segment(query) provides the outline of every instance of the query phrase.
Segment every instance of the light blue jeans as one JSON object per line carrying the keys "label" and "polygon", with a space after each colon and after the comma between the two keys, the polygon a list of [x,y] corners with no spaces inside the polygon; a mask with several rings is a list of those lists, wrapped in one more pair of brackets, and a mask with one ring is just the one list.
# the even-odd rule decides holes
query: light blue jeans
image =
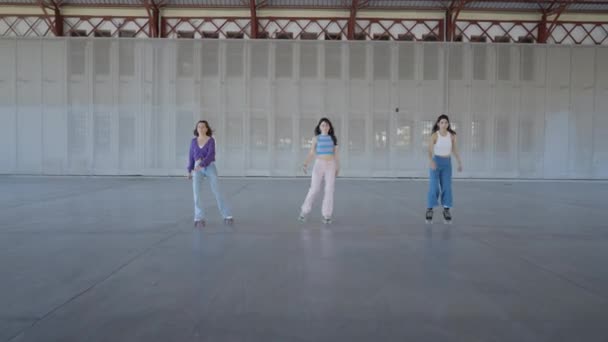
{"label": "light blue jeans", "polygon": [[219,211],[223,218],[227,218],[231,217],[230,211],[223,198],[219,188],[217,169],[214,162],[213,162],[206,167],[198,171],[193,171],[193,182],[194,208],[194,220],[197,221],[205,219],[205,213],[202,201],[202,186],[205,176],[208,179],[211,190],[215,197]]}
{"label": "light blue jeans", "polygon": [[433,159],[437,165],[435,170],[430,169],[429,185],[429,189],[427,201],[427,208],[433,208],[438,205],[439,196],[441,199],[441,204],[446,208],[451,208],[453,204],[452,191],[452,166],[450,157],[446,157],[434,156]]}

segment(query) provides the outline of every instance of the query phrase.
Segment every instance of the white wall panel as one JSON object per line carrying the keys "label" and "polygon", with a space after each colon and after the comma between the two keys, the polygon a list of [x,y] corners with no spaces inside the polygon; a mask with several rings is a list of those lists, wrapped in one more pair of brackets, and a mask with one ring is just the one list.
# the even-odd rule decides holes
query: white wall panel
{"label": "white wall panel", "polygon": [[17,133],[16,129],[17,119],[16,87],[17,81],[17,70],[16,66],[17,54],[17,40],[9,39],[4,39],[0,41],[0,58],[3,62],[0,67],[0,122],[3,122],[0,126],[0,172],[5,173],[10,173],[17,172],[16,168],[17,148]]}
{"label": "white wall panel", "polygon": [[519,55],[513,59],[520,62],[514,65],[516,69],[512,72],[520,91],[520,103],[518,133],[518,155],[519,177],[526,178],[543,178],[544,169],[546,110],[547,103],[546,90],[548,78],[546,64],[547,50],[543,45],[536,46],[520,45],[516,51]]}
{"label": "white wall panel", "polygon": [[551,178],[561,178],[567,176],[569,155],[569,137],[570,112],[571,50],[569,47],[554,46],[548,48],[547,64],[547,107],[545,119],[545,143],[544,176]]}
{"label": "white wall panel", "polygon": [[569,166],[568,173],[570,177],[581,178],[587,178],[591,177],[593,164],[593,137],[592,133],[593,129],[594,104],[595,86],[595,48],[580,47],[572,50],[572,71],[571,94],[571,108],[569,126]]}
{"label": "white wall panel", "polygon": [[147,40],[73,38],[43,39],[0,39],[0,115],[3,123],[0,127],[0,173],[69,174],[130,174],[177,175],[185,173],[189,143],[196,120],[207,119],[214,129],[218,146],[218,165],[222,175],[294,176],[299,174],[299,166],[309,149],[314,127],[323,115],[332,119],[340,144],[343,175],[362,177],[408,176],[427,177],[427,151],[430,128],[439,114],[448,113],[456,130],[465,168],[460,177],[567,178],[608,178],[608,142],[602,128],[608,126],[608,48],[596,47],[527,45],[357,41]]}
{"label": "white wall panel", "polygon": [[42,172],[43,147],[42,146],[44,133],[42,122],[42,114],[40,109],[42,102],[42,40],[18,40],[17,45],[17,92],[16,96],[17,106],[17,167],[20,172],[31,173],[38,173]]}
{"label": "white wall panel", "polygon": [[66,41],[44,40],[42,44],[42,97],[43,95],[42,119],[43,131],[49,133],[42,136],[43,172],[47,174],[63,174],[65,171],[67,155],[67,138],[66,93]]}
{"label": "white wall panel", "polygon": [[608,127],[608,49],[596,49],[596,79],[595,106],[592,135],[593,137],[593,169],[592,178],[608,178],[608,134],[605,133],[605,128]]}

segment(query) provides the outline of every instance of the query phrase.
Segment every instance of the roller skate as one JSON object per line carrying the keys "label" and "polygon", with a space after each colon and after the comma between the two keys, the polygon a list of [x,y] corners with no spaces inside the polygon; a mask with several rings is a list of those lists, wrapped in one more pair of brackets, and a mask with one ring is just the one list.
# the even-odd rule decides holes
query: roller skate
{"label": "roller skate", "polygon": [[443,212],[444,222],[446,224],[451,224],[452,222],[452,217],[449,208],[444,208]]}
{"label": "roller skate", "polygon": [[425,219],[427,224],[431,224],[433,219],[433,210],[432,208],[428,208],[426,212]]}

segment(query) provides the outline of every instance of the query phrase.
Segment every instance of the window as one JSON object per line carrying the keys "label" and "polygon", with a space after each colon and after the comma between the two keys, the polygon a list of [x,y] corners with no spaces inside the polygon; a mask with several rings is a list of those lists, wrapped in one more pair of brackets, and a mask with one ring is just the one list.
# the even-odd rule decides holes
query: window
{"label": "window", "polygon": [[470,39],[471,42],[478,42],[482,43],[487,41],[487,37],[486,36],[478,35],[472,35]]}
{"label": "window", "polygon": [[528,81],[534,81],[535,59],[534,46],[522,46],[521,51],[521,80]]}
{"label": "window", "polygon": [[84,30],[73,30],[68,34],[72,37],[86,37],[87,35],[86,31]]}
{"label": "window", "polygon": [[118,65],[119,69],[119,76],[133,76],[135,73],[135,41],[121,41],[119,44],[119,61]]}
{"label": "window", "polygon": [[291,44],[277,44],[275,51],[275,76],[278,78],[291,78],[293,69],[293,53]]}
{"label": "window", "polygon": [[341,40],[342,38],[342,37],[341,33],[326,33],[325,36],[325,40]]}
{"label": "window", "polygon": [[439,40],[437,36],[433,33],[429,33],[422,36],[422,40],[425,41],[437,41]]}
{"label": "window", "polygon": [[497,43],[508,43],[512,41],[508,35],[503,35],[505,36],[495,36],[494,41]]}
{"label": "window", "polygon": [[485,135],[486,131],[484,122],[480,120],[473,120],[471,127],[471,138],[472,136],[471,146],[472,152],[481,153],[485,151]]}
{"label": "window", "polygon": [[231,39],[243,39],[244,35],[244,33],[242,32],[227,32],[226,34],[226,38]]}
{"label": "window", "polygon": [[367,60],[367,51],[366,46],[362,43],[354,43],[350,46],[349,53],[349,71],[351,79],[366,79],[367,72],[366,68]]}
{"label": "window", "polygon": [[318,53],[317,44],[302,44],[300,48],[300,74],[302,78],[317,78]]}
{"label": "window", "polygon": [[209,31],[203,31],[202,34],[202,38],[213,39],[218,39],[219,37],[219,32]]}
{"label": "window", "polygon": [[440,51],[438,45],[434,44],[426,44],[423,48],[423,57],[424,55],[423,64],[423,80],[439,80],[439,71]]}
{"label": "window", "polygon": [[534,43],[534,38],[530,36],[521,36],[518,38],[518,42],[521,43]]}
{"label": "window", "polygon": [[414,35],[410,33],[405,33],[407,34],[399,34],[398,36],[398,40],[403,41],[413,41],[415,40],[415,36]]}
{"label": "window", "polygon": [[182,42],[178,43],[177,50],[177,72],[178,76],[185,77],[191,77],[194,70],[194,50],[192,44],[189,42]]}
{"label": "window", "polygon": [[72,40],[68,41],[69,45],[69,70],[71,75],[82,75],[85,73],[86,57],[87,42],[82,40]]}
{"label": "window", "polygon": [[190,39],[194,38],[194,32],[192,31],[178,31],[177,36],[177,38],[183,38]]}
{"label": "window", "polygon": [[507,81],[511,80],[511,46],[499,46],[497,52],[498,75],[498,79],[502,81]]}
{"label": "window", "polygon": [[373,36],[373,40],[381,40],[386,41],[390,40],[390,37],[388,33],[384,33],[382,34],[374,34]]}
{"label": "window", "polygon": [[404,149],[409,149],[412,144],[412,129],[413,125],[411,121],[407,120],[401,117],[396,120],[398,121],[397,125],[394,129],[396,134],[395,133],[396,138],[395,145],[397,148]]}
{"label": "window", "polygon": [[293,32],[279,32],[275,34],[275,39],[293,39]]}
{"label": "window", "polygon": [[484,80],[487,78],[486,74],[487,58],[487,54],[486,45],[478,45],[473,47],[473,80]]}
{"label": "window", "polygon": [[399,55],[398,59],[399,77],[400,80],[414,80],[415,64],[415,52],[414,47],[408,44],[403,44],[399,46]]}
{"label": "window", "polygon": [[303,40],[315,40],[318,38],[318,34],[317,33],[307,32],[303,32],[302,34],[301,32],[300,39]]}
{"label": "window", "polygon": [[354,36],[354,40],[365,40],[367,39],[367,35],[363,32],[358,32],[360,33],[355,33]]}
{"label": "window", "polygon": [[94,33],[94,37],[110,37],[112,36],[110,31],[106,30],[95,30]]}
{"label": "window", "polygon": [[134,37],[136,36],[136,32],[131,30],[120,30],[119,33],[119,37],[130,38]]}
{"label": "window", "polygon": [[462,44],[455,44],[450,46],[449,61],[449,80],[462,80],[463,78],[464,56],[464,52]]}
{"label": "window", "polygon": [[[93,43],[94,52],[93,54],[95,75],[110,75],[111,45],[111,41],[106,39],[101,40],[95,40]],[[96,31],[94,36],[98,37]]]}
{"label": "window", "polygon": [[339,79],[342,75],[342,51],[341,47],[337,44],[329,44],[325,46],[325,77],[329,79]]}

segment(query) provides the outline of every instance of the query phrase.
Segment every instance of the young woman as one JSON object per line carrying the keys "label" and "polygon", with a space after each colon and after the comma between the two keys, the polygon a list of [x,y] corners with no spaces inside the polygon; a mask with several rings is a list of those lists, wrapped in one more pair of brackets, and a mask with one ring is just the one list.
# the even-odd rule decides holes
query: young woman
{"label": "young woman", "polygon": [[337,138],[330,120],[326,118],[322,118],[319,122],[314,131],[315,135],[312,140],[312,146],[303,165],[303,169],[306,174],[309,162],[316,157],[312,173],[310,188],[304,202],[301,207],[301,212],[298,220],[303,221],[311,210],[315,196],[320,192],[321,183],[324,178],[325,180],[324,196],[322,206],[323,223],[330,224],[333,211],[333,199],[335,183],[335,179],[339,172],[339,164]]}
{"label": "young woman", "polygon": [[217,169],[215,165],[215,141],[213,137],[213,132],[206,120],[198,121],[194,130],[195,137],[192,139],[189,152],[188,179],[193,179],[194,211],[194,227],[205,227],[205,215],[202,200],[202,184],[205,177],[209,180],[210,186],[217,202],[218,209],[224,219],[224,223],[229,224],[233,223],[233,218],[228,208],[223,199],[219,189],[218,180]]}
{"label": "young woman", "polygon": [[450,209],[453,203],[452,192],[452,170],[451,157],[452,153],[456,158],[458,163],[458,172],[462,171],[462,163],[457,149],[456,140],[456,134],[451,127],[449,119],[447,115],[440,115],[437,120],[433,128],[430,140],[428,152],[430,163],[430,182],[427,202],[426,219],[427,223],[432,222],[433,216],[433,208],[439,205],[438,200],[441,196],[441,203],[443,207],[443,216],[446,223],[450,223],[452,219]]}

